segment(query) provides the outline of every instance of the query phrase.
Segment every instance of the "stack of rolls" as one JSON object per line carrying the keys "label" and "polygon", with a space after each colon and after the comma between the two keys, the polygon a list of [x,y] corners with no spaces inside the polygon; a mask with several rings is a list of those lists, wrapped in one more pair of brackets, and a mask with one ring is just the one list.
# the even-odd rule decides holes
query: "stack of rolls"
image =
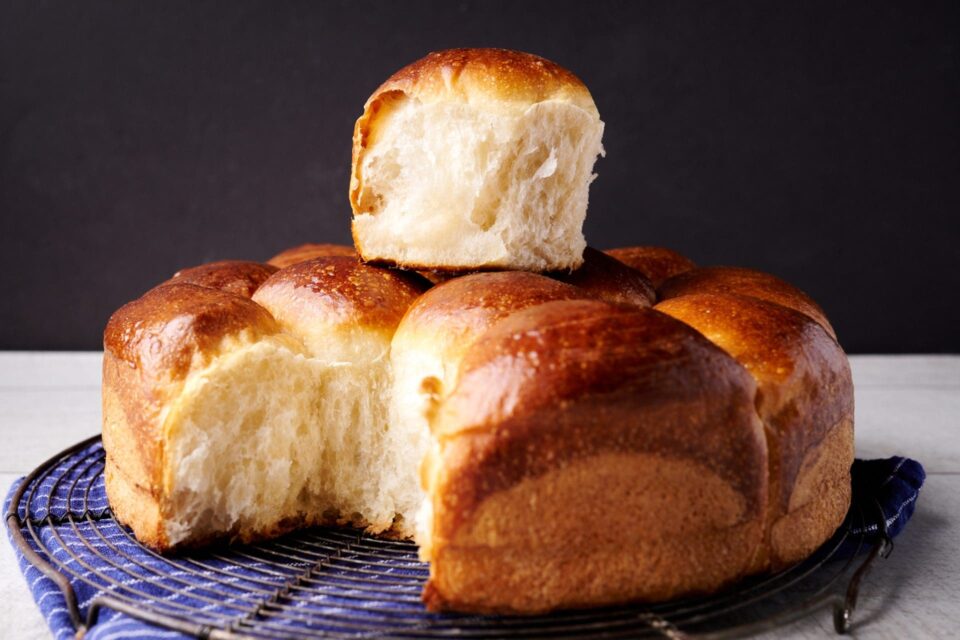
{"label": "stack of rolls", "polygon": [[255,541],[308,525],[348,526],[416,541],[431,573],[422,597],[431,610],[522,613],[709,593],[745,576],[785,567],[808,556],[838,528],[849,506],[853,435],[853,396],[849,364],[823,311],[804,292],[768,274],[731,267],[701,268],[668,248],[630,247],[603,252],[584,246],[581,229],[603,127],[588,91],[570,72],[532,55],[496,50],[457,50],[434,54],[398,72],[370,97],[355,131],[351,189],[355,247],[307,243],[263,262],[224,261],[182,270],[114,313],[104,333],[103,421],[107,492],[115,516],[151,547],[166,553],[222,540]]}

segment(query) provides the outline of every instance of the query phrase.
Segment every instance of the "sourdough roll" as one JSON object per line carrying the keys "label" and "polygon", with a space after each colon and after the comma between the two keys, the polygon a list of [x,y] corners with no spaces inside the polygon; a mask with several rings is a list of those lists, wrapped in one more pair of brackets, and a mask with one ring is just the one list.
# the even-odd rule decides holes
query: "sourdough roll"
{"label": "sourdough roll", "polygon": [[282,251],[268,260],[266,264],[279,268],[283,268],[315,258],[323,257],[338,256],[356,257],[356,251],[351,247],[344,245],[324,243],[305,243]]}
{"label": "sourdough roll", "polygon": [[[767,538],[758,568],[781,568],[806,557],[833,533],[846,516],[850,499],[850,469],[853,459],[853,389],[850,368],[844,352],[821,322],[826,320],[813,302],[793,287],[768,275],[744,270],[720,267],[690,271],[666,282],[660,290],[677,295],[658,304],[655,308],[690,325],[742,363],[758,382],[757,411],[764,423],[770,452],[770,498],[767,519]],[[797,309],[812,310],[811,316]]]}
{"label": "sourdough roll", "polygon": [[432,564],[423,599],[431,609],[533,613],[563,607],[600,605],[637,599],[655,600],[712,590],[746,574],[761,543],[766,502],[766,444],[754,407],[755,383],[741,366],[691,328],[656,311],[575,299],[534,306],[507,316],[473,343],[462,358],[455,387],[447,395],[432,422],[432,445],[423,469],[428,501],[420,537],[421,555]]}
{"label": "sourdough roll", "polygon": [[496,49],[457,49],[434,53],[398,71],[372,94],[355,126],[350,191],[355,245],[363,260],[414,269],[462,271],[472,269],[568,270],[581,265],[585,241],[582,232],[594,162],[602,150],[603,124],[588,89],[572,73],[554,63],[526,53]]}

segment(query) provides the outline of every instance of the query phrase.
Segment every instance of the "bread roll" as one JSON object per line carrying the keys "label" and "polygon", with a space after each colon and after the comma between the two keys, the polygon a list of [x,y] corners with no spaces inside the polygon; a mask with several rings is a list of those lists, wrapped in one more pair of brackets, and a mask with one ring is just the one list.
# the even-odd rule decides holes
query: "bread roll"
{"label": "bread roll", "polygon": [[687,270],[660,285],[660,298],[665,299],[678,297],[692,293],[731,293],[748,296],[775,303],[800,312],[817,322],[831,337],[836,338],[835,332],[821,308],[808,296],[798,288],[770,274],[747,268],[721,266]]}
{"label": "bread roll", "polygon": [[[429,445],[429,421],[445,394],[455,384],[459,359],[474,341],[500,319],[519,310],[554,300],[590,298],[591,294],[581,289],[539,275],[523,272],[477,273],[454,279],[439,285],[424,294],[411,306],[397,330],[392,343],[391,362],[395,378],[391,401],[391,422],[395,434],[405,441],[395,446],[402,451],[414,450],[418,468]],[[404,504],[405,512],[415,512],[420,509],[423,498],[421,494],[415,502]]]}
{"label": "bread roll", "polygon": [[[239,295],[192,284],[172,283],[155,289],[118,310],[109,320],[104,337],[103,390],[103,442],[107,455],[105,474],[107,495],[116,518],[132,527],[139,540],[157,549],[169,549],[189,539],[195,545],[232,535],[245,539],[281,532],[284,520],[296,514],[296,504],[284,487],[292,480],[290,440],[296,432],[308,429],[306,404],[295,390],[308,383],[300,362],[301,346],[281,333],[276,321],[262,307]],[[258,411],[273,435],[256,445],[230,447],[249,429],[261,426],[245,424]]]}
{"label": "bread roll", "polygon": [[355,246],[365,261],[424,270],[516,269],[536,271],[572,269],[581,264],[585,241],[582,232],[594,162],[601,149],[603,125],[588,89],[572,73],[554,63],[529,54],[496,49],[456,49],[431,54],[397,72],[372,94],[355,126],[350,191]]}
{"label": "bread roll", "polygon": [[347,256],[333,256],[301,262],[283,270],[263,284],[252,299],[271,313],[284,331],[302,341],[308,357],[325,368],[314,417],[315,429],[321,430],[325,448],[309,482],[327,509],[339,513],[342,520],[378,533],[392,528],[402,536],[413,536],[414,517],[403,518],[406,505],[418,505],[422,498],[416,463],[424,452],[402,447],[405,439],[390,433],[388,411],[393,382],[389,350],[395,329],[411,304],[430,286],[420,276],[372,267]]}
{"label": "bread roll", "polygon": [[268,260],[267,264],[279,268],[283,268],[318,257],[340,256],[357,257],[356,251],[351,247],[345,245],[321,243],[305,243],[282,251]]}
{"label": "bread roll", "polygon": [[249,299],[260,285],[273,274],[277,271],[277,267],[267,264],[262,264],[254,262],[226,260],[214,262],[190,268],[183,269],[175,273],[170,280],[160,286],[172,283],[185,284],[192,284],[235,294]]}
{"label": "bread roll", "polygon": [[661,247],[651,246],[636,246],[605,250],[606,254],[639,271],[649,280],[654,287],[658,287],[666,280],[674,276],[694,268],[696,265],[688,258],[672,250]]}
{"label": "bread roll", "polygon": [[656,301],[656,294],[652,284],[643,273],[604,253],[587,246],[584,255],[584,264],[573,272],[555,272],[549,275],[554,278],[582,288],[600,299],[616,304],[624,304],[642,307],[649,307]]}
{"label": "bread roll", "polygon": [[747,573],[762,538],[766,503],[766,442],[753,405],[755,386],[748,373],[694,330],[656,311],[616,306],[597,301],[574,300],[537,305],[507,316],[473,343],[461,360],[456,385],[441,405],[432,426],[432,446],[423,470],[429,502],[420,539],[421,555],[432,563],[424,597],[429,608],[527,613],[565,607],[599,605],[634,599],[663,599],[717,588]]}
{"label": "bread roll", "polygon": [[[459,358],[478,336],[503,317],[525,308],[556,300],[594,298],[590,292],[540,275],[523,272],[495,272],[475,274],[454,279],[434,287],[419,298],[409,309],[399,326],[393,340],[392,355],[396,367],[407,370],[404,362],[409,356],[416,359],[415,367],[409,368],[410,375],[398,375],[399,380],[413,382],[415,387],[423,386],[424,378],[436,378],[425,385],[440,393],[444,387],[454,381]],[[453,366],[442,367],[443,362]]]}
{"label": "bread roll", "polygon": [[[114,313],[105,332],[104,381],[104,445],[107,452],[107,492],[118,518],[132,527],[140,540],[160,550],[197,545],[225,537],[245,541],[276,535],[299,525],[336,522],[365,527],[376,533],[394,527],[400,535],[413,535],[413,513],[404,529],[393,501],[396,494],[420,492],[415,461],[389,470],[383,463],[397,459],[386,455],[387,410],[380,398],[389,396],[389,345],[393,331],[409,305],[426,286],[418,277],[367,266],[347,256],[314,259],[274,273],[255,293],[252,301],[232,292],[171,281]],[[210,281],[230,282],[233,266],[221,266],[206,273]]]}
{"label": "bread roll", "polygon": [[783,567],[806,557],[834,532],[846,515],[850,500],[850,467],[853,461],[853,383],[847,358],[827,328],[822,312],[806,295],[770,275],[740,269],[719,267],[690,271],[664,283],[662,293],[676,296],[659,303],[655,308],[690,325],[742,363],[758,382],[757,410],[765,426],[770,453],[770,498],[765,546],[757,561],[760,569]]}

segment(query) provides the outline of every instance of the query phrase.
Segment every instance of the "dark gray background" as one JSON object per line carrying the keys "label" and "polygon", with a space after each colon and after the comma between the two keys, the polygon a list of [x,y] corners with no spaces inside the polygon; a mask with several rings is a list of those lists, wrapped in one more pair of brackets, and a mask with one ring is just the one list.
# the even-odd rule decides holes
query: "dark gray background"
{"label": "dark gray background", "polygon": [[571,68],[590,86],[607,127],[585,230],[592,245],[661,244],[678,249],[703,264],[737,264],[769,270],[800,285],[824,305],[849,352],[960,352],[957,260],[960,165],[960,22],[955,3],[798,3],[552,2],[280,3],[243,0],[219,3],[1,1],[0,15],[0,349],[99,349],[102,327],[112,310],[183,266],[221,258],[264,259],[278,250],[304,241],[349,241],[348,178],[352,125],[369,93],[394,70],[432,50],[456,46],[499,46],[533,51]]}

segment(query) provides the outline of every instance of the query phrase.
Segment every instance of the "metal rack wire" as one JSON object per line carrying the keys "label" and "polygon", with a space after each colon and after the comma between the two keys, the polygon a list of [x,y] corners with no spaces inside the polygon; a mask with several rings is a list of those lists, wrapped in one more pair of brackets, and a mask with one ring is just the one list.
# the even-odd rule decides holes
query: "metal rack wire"
{"label": "metal rack wire", "polygon": [[[97,436],[65,450],[29,474],[13,496],[5,520],[18,551],[62,592],[68,614],[78,632],[89,628],[99,621],[121,614],[201,638],[456,637],[464,638],[539,637],[695,637],[726,638],[769,629],[831,605],[837,632],[849,630],[861,578],[878,555],[887,555],[893,546],[886,535],[871,546],[861,532],[872,522],[884,523],[883,515],[855,502],[839,532],[808,560],[779,573],[742,582],[731,589],[709,597],[658,604],[563,612],[529,618],[430,613],[423,608],[419,594],[428,572],[411,543],[379,539],[352,530],[319,528],[305,530],[262,544],[221,548],[171,557],[160,556],[139,544],[129,531],[113,519],[103,489],[104,452]],[[870,549],[865,557],[856,552]]]}

